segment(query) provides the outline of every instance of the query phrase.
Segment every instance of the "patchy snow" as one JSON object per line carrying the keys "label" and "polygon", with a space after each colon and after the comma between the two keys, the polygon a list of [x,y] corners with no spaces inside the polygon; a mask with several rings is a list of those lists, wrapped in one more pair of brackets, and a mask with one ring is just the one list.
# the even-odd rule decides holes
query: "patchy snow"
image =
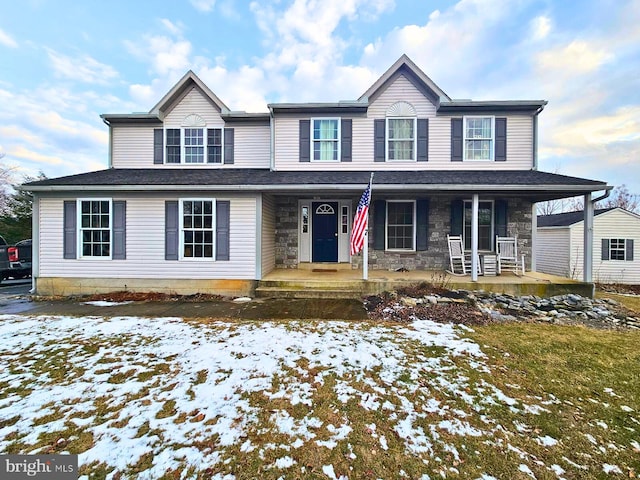
{"label": "patchy snow", "polygon": [[[108,479],[131,477],[134,466],[144,464],[144,470],[135,474],[142,478],[160,478],[170,470],[182,470],[182,478],[194,478],[211,469],[223,470],[237,454],[259,456],[268,468],[286,470],[294,477],[307,468],[299,453],[302,447],[334,449],[350,460],[358,459],[359,438],[352,433],[356,426],[342,412],[347,404],[370,421],[382,414],[388,422],[366,425],[369,434],[382,452],[403,447],[406,453],[423,459],[433,472],[456,473],[465,448],[460,446],[460,437],[480,437],[480,441],[502,443],[506,430],[490,417],[496,406],[510,409],[516,417],[509,435],[531,436],[526,414],[545,413],[545,399],[528,397],[528,405],[493,386],[485,355],[477,344],[465,337],[467,329],[421,320],[402,325],[377,325],[339,321],[315,322],[195,323],[176,318],[98,317],[25,317],[17,315],[0,315],[0,384],[5,393],[0,396],[0,452],[20,446],[22,453],[41,453],[53,448],[60,454],[77,439],[70,435],[59,445],[43,444],[40,436],[58,432],[67,435],[73,425],[92,436],[92,442],[79,455],[79,464],[104,463]],[[333,388],[330,410],[317,408],[318,390]],[[535,439],[542,446],[555,446],[559,441],[547,436]],[[529,453],[506,444],[525,461],[535,461]],[[332,464],[321,467],[326,477],[338,480]],[[233,480],[235,476],[207,472],[208,479]],[[479,375],[467,375],[462,365],[474,370]],[[259,443],[262,436],[271,436],[270,443]],[[494,479],[488,472],[479,477],[486,480]],[[341,480],[353,474],[340,472]],[[518,385],[509,384],[508,388],[519,391]]]}
{"label": "patchy snow", "polygon": [[633,408],[630,407],[626,405],[621,405],[620,407],[624,412],[628,412],[629,413],[634,411]]}
{"label": "patchy snow", "polygon": [[82,302],[82,304],[87,305],[102,307],[108,307],[124,305],[132,303],[134,302],[129,301],[117,302],[109,301],[89,301],[85,302]]}
{"label": "patchy snow", "polygon": [[549,447],[554,446],[558,444],[558,440],[554,438],[547,435],[548,436],[540,437],[536,438],[537,443],[543,446]]}
{"label": "patchy snow", "polygon": [[607,464],[603,464],[602,468],[605,473],[610,474],[610,473],[621,474],[623,473],[621,469],[616,465]]}
{"label": "patchy snow", "polygon": [[535,476],[529,467],[525,464],[520,464],[518,468],[519,471],[522,472],[535,479],[536,478]]}
{"label": "patchy snow", "polygon": [[556,464],[552,464],[550,467],[551,470],[559,477],[566,473],[566,472],[561,466]]}

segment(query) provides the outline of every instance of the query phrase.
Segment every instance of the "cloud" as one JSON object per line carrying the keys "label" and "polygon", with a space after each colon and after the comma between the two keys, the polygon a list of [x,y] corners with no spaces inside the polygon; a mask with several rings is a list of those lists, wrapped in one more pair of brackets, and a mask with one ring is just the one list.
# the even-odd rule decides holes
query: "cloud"
{"label": "cloud", "polygon": [[108,84],[114,79],[118,77],[118,73],[113,67],[99,62],[88,55],[80,55],[74,58],[69,56],[64,55],[49,48],[46,48],[48,56],[55,74],[58,78],[62,78],[94,84]]}
{"label": "cloud", "polygon": [[190,1],[194,8],[195,8],[199,11],[204,12],[208,12],[212,11],[216,3],[216,0],[190,0]]}
{"label": "cloud", "polygon": [[184,27],[182,23],[181,22],[175,23],[174,23],[167,19],[163,18],[164,19],[160,19],[161,24],[172,34],[175,35],[181,35]]}
{"label": "cloud", "polygon": [[165,76],[180,76],[188,70],[191,64],[190,57],[192,50],[192,44],[188,41],[181,38],[174,39],[167,36],[159,35],[145,35],[141,41],[125,41],[125,46],[131,54],[144,61],[150,62],[154,74]]}
{"label": "cloud", "polygon": [[0,30],[0,45],[2,45],[11,48],[16,48],[18,47],[18,43],[7,33],[1,29]]}
{"label": "cloud", "polygon": [[550,49],[537,55],[535,59],[536,66],[539,70],[549,72],[553,75],[562,75],[563,77],[576,76],[580,76],[595,71],[615,57],[605,48],[599,47],[597,43],[580,40],[575,40],[565,46]]}
{"label": "cloud", "polygon": [[539,41],[545,39],[548,35],[551,30],[551,21],[549,17],[545,16],[537,16],[530,22],[531,34],[533,41]]}

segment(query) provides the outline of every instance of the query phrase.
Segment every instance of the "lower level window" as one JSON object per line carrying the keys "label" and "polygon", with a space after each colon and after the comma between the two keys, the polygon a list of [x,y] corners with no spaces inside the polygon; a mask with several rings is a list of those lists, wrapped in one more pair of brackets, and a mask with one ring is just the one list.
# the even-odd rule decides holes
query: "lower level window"
{"label": "lower level window", "polygon": [[[494,225],[493,220],[494,216],[493,209],[494,205],[492,201],[480,201],[478,211],[478,250],[493,251]],[[471,232],[472,210],[472,201],[465,201],[464,206],[464,233],[465,249],[471,250]]]}
{"label": "lower level window", "polygon": [[610,239],[610,254],[609,258],[612,260],[625,260],[625,254],[626,250],[625,239]]}
{"label": "lower level window", "polygon": [[386,229],[387,233],[387,243],[386,248],[389,250],[404,250],[411,251],[415,250],[415,202],[411,201],[387,201],[387,225]]}
{"label": "lower level window", "polygon": [[80,206],[80,229],[81,253],[83,257],[110,257],[111,253],[111,200],[97,200],[79,200]]}
{"label": "lower level window", "polygon": [[181,201],[181,249],[183,258],[214,258],[215,200],[211,199],[190,199]]}

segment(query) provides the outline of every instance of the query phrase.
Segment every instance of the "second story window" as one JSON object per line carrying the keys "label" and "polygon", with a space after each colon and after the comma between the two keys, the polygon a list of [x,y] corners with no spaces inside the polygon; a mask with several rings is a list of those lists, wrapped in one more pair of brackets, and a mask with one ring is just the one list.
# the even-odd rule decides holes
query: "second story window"
{"label": "second story window", "polygon": [[203,128],[184,128],[184,155],[185,163],[204,163],[204,143]]}
{"label": "second story window", "polygon": [[179,164],[181,161],[181,133],[180,129],[166,129],[166,163],[175,163]]}
{"label": "second story window", "polygon": [[338,119],[314,119],[312,122],[312,149],[314,161],[338,161],[339,157],[339,153],[340,123]]}
{"label": "second story window", "polygon": [[388,142],[387,149],[387,156],[389,160],[415,160],[415,118],[387,118]]}
{"label": "second story window", "polygon": [[464,117],[464,160],[494,160],[494,121],[493,117]]}

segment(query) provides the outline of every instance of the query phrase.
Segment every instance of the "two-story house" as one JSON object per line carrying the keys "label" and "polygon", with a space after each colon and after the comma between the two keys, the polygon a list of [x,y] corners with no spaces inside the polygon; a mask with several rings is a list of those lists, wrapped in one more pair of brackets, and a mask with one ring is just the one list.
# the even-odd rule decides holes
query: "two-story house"
{"label": "two-story house", "polygon": [[[447,234],[462,234],[467,248],[478,251],[494,251],[495,235],[518,235],[520,250],[531,263],[536,201],[582,195],[608,188],[601,182],[537,171],[537,121],[546,101],[454,101],[404,55],[357,100],[332,103],[281,103],[268,105],[269,113],[232,112],[194,73],[189,72],[146,114],[103,114],[110,133],[109,169],[29,183],[24,187],[34,193],[34,282],[38,294],[94,293],[117,289],[248,294],[271,270],[313,263],[340,263],[362,268],[362,255],[350,256],[349,239],[355,205],[374,171],[370,218],[369,269],[442,270],[447,264]],[[472,230],[479,239],[472,244]]]}

